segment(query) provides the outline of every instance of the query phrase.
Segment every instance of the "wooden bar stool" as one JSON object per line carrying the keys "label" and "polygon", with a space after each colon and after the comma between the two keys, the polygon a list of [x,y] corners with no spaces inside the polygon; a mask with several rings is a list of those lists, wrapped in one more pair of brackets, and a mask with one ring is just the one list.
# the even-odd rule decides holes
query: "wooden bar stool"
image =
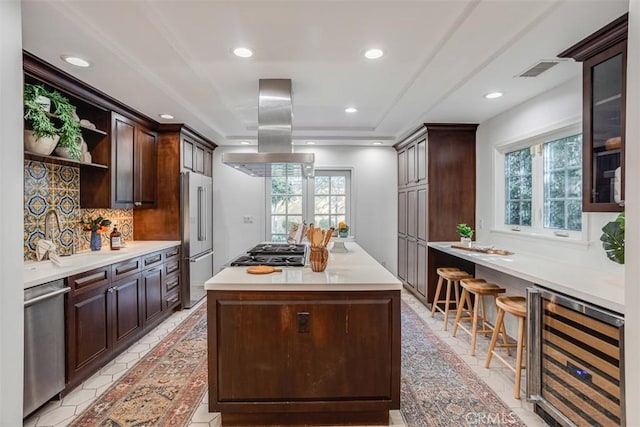
{"label": "wooden bar stool", "polygon": [[[526,298],[517,296],[501,296],[496,299],[496,304],[498,311],[495,329],[493,333],[486,360],[485,367],[489,369],[493,354],[515,373],[515,381],[514,398],[520,399],[520,390],[522,363],[522,359],[525,337],[526,302]],[[516,343],[508,344],[504,324],[504,317],[505,313],[510,313],[518,318],[518,334]],[[516,363],[514,367],[495,350],[497,348],[505,348],[507,349],[516,347]],[[497,344],[498,336],[501,331],[505,344]]]}
{"label": "wooden bar stool", "polygon": [[[453,329],[452,336],[455,337],[459,326],[472,337],[470,355],[475,356],[475,351],[477,334],[489,335],[495,328],[487,321],[484,296],[491,296],[495,300],[497,295],[505,292],[505,289],[495,284],[488,283],[483,279],[462,279],[460,283],[462,290]],[[462,322],[467,320],[471,322],[472,326],[471,330],[466,329]],[[467,312],[468,316],[462,317],[463,311]],[[471,295],[475,295],[474,301],[471,300]]]}
{"label": "wooden bar stool", "polygon": [[[442,267],[437,269],[437,273],[439,277],[432,305],[431,316],[433,318],[437,309],[444,314],[443,328],[446,332],[448,328],[448,318],[451,304],[455,304],[455,308],[457,308],[459,303],[459,280],[467,278],[471,278],[472,275],[455,267]],[[445,280],[447,284],[446,283],[445,299],[440,298],[441,291]],[[451,301],[451,289],[453,288],[455,297],[455,301]],[[444,304],[442,308],[437,305],[441,303]]]}

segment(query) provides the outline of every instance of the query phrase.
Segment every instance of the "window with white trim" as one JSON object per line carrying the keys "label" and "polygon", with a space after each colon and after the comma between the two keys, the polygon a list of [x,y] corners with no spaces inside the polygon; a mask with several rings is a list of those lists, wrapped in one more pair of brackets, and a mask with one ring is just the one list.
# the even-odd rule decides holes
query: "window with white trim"
{"label": "window with white trim", "polygon": [[504,198],[497,200],[502,203],[503,223],[506,228],[516,231],[528,231],[538,234],[545,234],[577,238],[581,236],[582,224],[582,134],[555,134],[545,137],[533,138],[519,145],[517,149],[505,149],[504,154]]}
{"label": "window with white trim", "polygon": [[332,226],[337,228],[337,224],[342,220],[352,227],[350,220],[351,178],[350,170],[315,170],[315,177],[305,178],[298,176],[291,176],[273,177],[266,180],[269,191],[267,209],[270,217],[267,223],[267,237],[272,241],[286,241],[290,229],[292,224],[305,222],[326,229]]}

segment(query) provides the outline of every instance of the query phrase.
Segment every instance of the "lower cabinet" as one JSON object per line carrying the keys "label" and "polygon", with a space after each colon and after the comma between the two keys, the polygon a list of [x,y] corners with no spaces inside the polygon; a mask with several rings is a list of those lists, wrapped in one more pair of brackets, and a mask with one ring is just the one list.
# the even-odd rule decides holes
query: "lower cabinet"
{"label": "lower cabinet", "polygon": [[[70,391],[169,315],[174,308],[179,307],[179,291],[176,297],[166,290],[168,286],[179,288],[179,262],[175,271],[172,255],[169,262],[173,273],[169,280],[165,280],[164,272],[166,268],[165,255],[173,253],[179,258],[179,246],[128,260],[71,276],[66,279],[71,290],[67,297],[66,330],[66,341],[67,384],[63,394]],[[173,298],[171,304],[167,303],[167,298]]]}

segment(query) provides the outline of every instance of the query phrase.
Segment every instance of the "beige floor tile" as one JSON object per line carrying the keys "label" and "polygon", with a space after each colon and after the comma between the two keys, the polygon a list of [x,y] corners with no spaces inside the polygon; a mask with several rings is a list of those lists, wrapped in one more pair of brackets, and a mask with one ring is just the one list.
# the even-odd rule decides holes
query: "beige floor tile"
{"label": "beige floor tile", "polygon": [[113,377],[110,375],[104,375],[96,374],[83,383],[82,386],[83,389],[97,389],[103,386],[112,382]]}
{"label": "beige floor tile", "polygon": [[126,363],[114,363],[112,362],[107,365],[98,372],[103,375],[113,375],[121,372],[126,370],[128,368],[127,367]]}
{"label": "beige floor tile", "polygon": [[94,400],[96,396],[96,389],[89,389],[77,388],[63,398],[62,405],[67,406],[72,406],[79,405],[85,402]]}
{"label": "beige floor tile", "polygon": [[202,404],[200,404],[194,413],[191,420],[192,423],[208,423],[215,419],[220,413],[210,413],[208,410],[208,405],[205,403]]}
{"label": "beige floor tile", "polygon": [[64,422],[74,416],[75,412],[75,406],[61,406],[42,415],[38,420],[36,424],[37,427],[54,426],[58,425],[59,423]]}

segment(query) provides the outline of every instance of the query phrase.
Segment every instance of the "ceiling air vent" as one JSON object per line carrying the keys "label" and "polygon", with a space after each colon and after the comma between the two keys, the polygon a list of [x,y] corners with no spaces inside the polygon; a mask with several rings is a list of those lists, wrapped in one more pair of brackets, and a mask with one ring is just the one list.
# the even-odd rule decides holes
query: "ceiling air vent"
{"label": "ceiling air vent", "polygon": [[543,60],[533,66],[517,76],[522,77],[537,77],[542,73],[548,70],[559,63],[561,61],[553,60]]}

